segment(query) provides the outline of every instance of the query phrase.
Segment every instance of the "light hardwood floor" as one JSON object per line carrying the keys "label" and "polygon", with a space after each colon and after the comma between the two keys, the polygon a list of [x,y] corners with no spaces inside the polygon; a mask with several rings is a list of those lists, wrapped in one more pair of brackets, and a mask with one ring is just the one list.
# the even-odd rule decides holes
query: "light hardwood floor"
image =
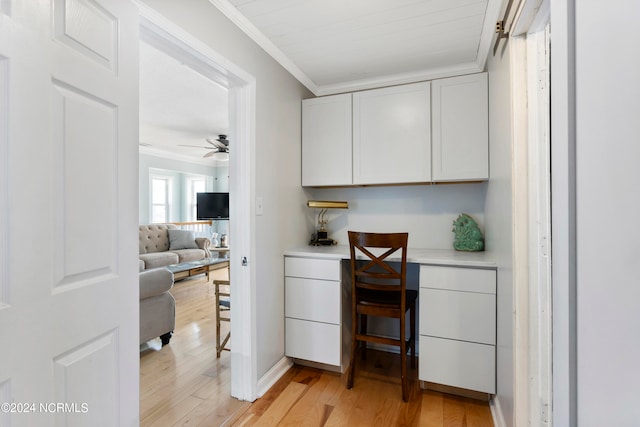
{"label": "light hardwood floor", "polygon": [[[488,403],[419,389],[416,370],[410,371],[413,378],[409,403],[402,402],[399,374],[399,356],[381,352],[369,351],[366,362],[360,362],[353,390],[346,390],[344,377],[339,374],[295,365],[260,399],[251,404],[230,398],[230,384],[229,353],[224,351],[218,360],[215,354],[215,320],[213,286],[202,275],[195,279],[178,281],[172,291],[177,303],[176,330],[170,344],[162,349],[159,340],[153,340],[141,348],[140,358],[141,382],[140,412],[142,426],[420,426],[489,427],[493,425]],[[229,325],[223,323],[224,334]],[[218,274],[215,278],[227,278]]]}

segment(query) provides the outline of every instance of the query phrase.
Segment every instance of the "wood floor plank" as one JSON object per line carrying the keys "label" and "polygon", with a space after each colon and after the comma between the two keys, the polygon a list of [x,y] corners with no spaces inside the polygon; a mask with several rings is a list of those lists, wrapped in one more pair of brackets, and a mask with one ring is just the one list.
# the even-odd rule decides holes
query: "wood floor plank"
{"label": "wood floor plank", "polygon": [[285,418],[289,411],[298,400],[303,393],[307,390],[308,386],[297,382],[293,382],[288,385],[276,399],[258,419],[254,425],[257,427],[269,427],[278,425],[279,422]]}
{"label": "wood floor plank", "polygon": [[464,407],[467,420],[467,425],[470,427],[493,427],[492,415],[489,407],[485,402],[477,401],[470,399],[466,399]]}
{"label": "wood floor plank", "polygon": [[325,423],[334,407],[326,403],[325,391],[327,387],[334,383],[333,379],[319,374],[314,380],[307,385],[307,390],[293,406],[285,418],[277,425],[281,427],[321,426]]}
{"label": "wood floor plank", "polygon": [[443,400],[443,408],[444,426],[451,427],[468,427],[466,421],[466,416],[464,408],[464,403],[463,398],[454,397]]}
{"label": "wood floor plank", "polygon": [[432,392],[434,391],[425,390],[422,394],[422,401],[420,414],[418,424],[419,427],[444,426],[444,420],[443,397],[442,393]]}

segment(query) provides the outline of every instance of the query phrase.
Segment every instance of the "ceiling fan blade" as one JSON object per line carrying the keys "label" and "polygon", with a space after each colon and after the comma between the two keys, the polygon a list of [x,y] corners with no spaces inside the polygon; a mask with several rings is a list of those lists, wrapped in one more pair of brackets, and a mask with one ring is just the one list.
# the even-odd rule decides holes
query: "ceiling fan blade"
{"label": "ceiling fan blade", "polygon": [[210,157],[214,155],[217,151],[211,151],[207,153],[202,157]]}
{"label": "ceiling fan blade", "polygon": [[214,147],[202,146],[187,145],[181,144],[176,144],[179,146],[188,147],[197,148],[214,149]]}
{"label": "ceiling fan blade", "polygon": [[213,145],[215,147],[219,149],[219,150],[223,150],[227,149],[227,145],[217,140],[208,139],[207,137],[206,141]]}

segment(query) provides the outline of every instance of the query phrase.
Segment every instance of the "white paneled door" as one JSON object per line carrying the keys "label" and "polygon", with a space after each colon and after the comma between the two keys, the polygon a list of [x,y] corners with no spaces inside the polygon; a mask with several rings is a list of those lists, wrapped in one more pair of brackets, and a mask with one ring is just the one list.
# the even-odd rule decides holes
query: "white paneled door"
{"label": "white paneled door", "polygon": [[139,393],[137,235],[138,10],[127,0],[1,0],[0,7],[0,426],[94,426],[137,425]]}

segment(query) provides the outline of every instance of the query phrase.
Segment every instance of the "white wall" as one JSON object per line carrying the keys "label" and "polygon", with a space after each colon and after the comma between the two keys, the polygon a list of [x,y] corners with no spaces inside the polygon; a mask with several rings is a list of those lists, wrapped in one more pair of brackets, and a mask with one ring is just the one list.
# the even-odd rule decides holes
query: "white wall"
{"label": "white wall", "polygon": [[285,248],[307,243],[305,217],[300,215],[300,207],[306,203],[306,197],[301,187],[301,99],[312,96],[304,87],[234,25],[207,0],[141,0],[146,4],[165,16],[222,55],[256,79],[256,148],[255,195],[263,198],[264,214],[256,218],[256,255],[253,261],[256,270],[257,326],[257,371],[259,378],[284,356],[284,316],[283,253]]}
{"label": "white wall", "polygon": [[[640,426],[639,384],[640,380],[640,227],[636,224],[640,207],[640,59],[637,26],[640,21],[640,3],[636,0],[608,1],[605,8],[598,2],[575,2],[575,32],[576,160],[577,322],[577,420],[579,426]],[[616,23],[603,30],[602,23]]]}
{"label": "white wall", "polygon": [[500,48],[495,56],[489,55],[487,67],[489,75],[489,130],[490,152],[490,175],[485,206],[486,250],[494,256],[498,265],[497,290],[497,389],[496,402],[507,425],[512,425],[514,407],[513,370],[513,288],[512,251],[513,247],[512,182],[512,135],[510,61],[509,49]]}
{"label": "white wall", "polygon": [[[402,186],[353,188],[321,189],[307,188],[306,192],[311,200],[344,200],[349,202],[349,210],[330,210],[327,215],[329,236],[343,244],[348,244],[347,230],[386,232],[409,232],[409,246],[414,247],[441,249],[452,249],[454,237],[452,230],[452,223],[460,213],[466,213],[472,216],[484,232],[484,214],[487,183],[482,183],[468,184]],[[318,210],[302,207],[300,213],[307,218],[308,236],[316,230]]]}

